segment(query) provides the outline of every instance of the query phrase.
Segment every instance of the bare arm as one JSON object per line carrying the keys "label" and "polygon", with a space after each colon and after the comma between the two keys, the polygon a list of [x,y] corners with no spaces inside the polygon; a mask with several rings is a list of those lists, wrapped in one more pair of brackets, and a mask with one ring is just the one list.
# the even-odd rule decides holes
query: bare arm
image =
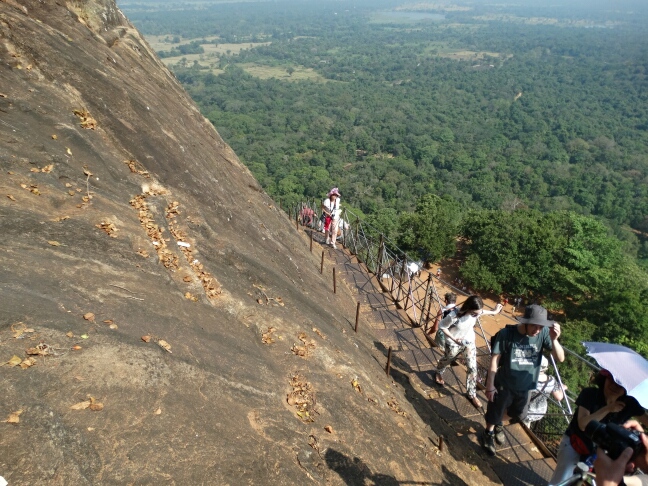
{"label": "bare arm", "polygon": [[581,405],[578,409],[577,415],[578,425],[581,431],[584,431],[588,423],[594,420],[599,421],[606,417],[610,413],[618,412],[624,408],[625,403],[618,401],[612,403],[605,406],[593,413]]}
{"label": "bare arm", "polygon": [[559,323],[554,323],[553,327],[550,330],[550,338],[552,341],[552,350],[551,354],[557,362],[563,362],[565,359],[565,355],[564,350],[558,339],[561,333],[561,329]]}
{"label": "bare arm", "polygon": [[492,354],[490,365],[486,382],[486,396],[489,401],[493,401],[495,396],[496,390],[494,383],[501,356],[500,354]]}
{"label": "bare arm", "polygon": [[490,311],[483,311],[482,310],[481,315],[495,315],[500,313],[503,307],[502,304],[497,304],[494,310]]}

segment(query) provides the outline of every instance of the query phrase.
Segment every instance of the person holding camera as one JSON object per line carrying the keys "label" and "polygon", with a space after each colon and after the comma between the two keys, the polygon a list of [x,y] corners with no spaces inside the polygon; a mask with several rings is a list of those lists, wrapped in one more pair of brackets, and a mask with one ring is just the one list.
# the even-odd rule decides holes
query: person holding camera
{"label": "person holding camera", "polygon": [[596,475],[596,482],[597,486],[615,486],[619,485],[632,486],[648,486],[648,475],[642,474],[631,476],[625,476],[626,474],[631,473],[637,468],[643,471],[648,471],[648,436],[643,433],[643,429],[637,421],[632,420],[625,423],[624,427],[640,434],[641,443],[638,453],[631,447],[627,447],[615,460],[603,451],[599,450],[594,464]]}
{"label": "person holding camera", "polygon": [[547,319],[547,309],[538,305],[526,306],[524,317],[517,318],[519,325],[508,325],[497,333],[493,339],[491,362],[486,383],[486,396],[488,400],[486,415],[486,428],[479,437],[480,446],[491,456],[496,455],[495,442],[501,445],[505,440],[502,422],[505,413],[515,421],[523,421],[527,414],[530,394],[536,388],[544,349],[549,350],[558,362],[564,361],[564,351],[558,340],[560,333],[560,325]]}
{"label": "person holding camera", "polygon": [[577,408],[569,425],[559,445],[556,468],[549,482],[549,486],[558,484],[572,476],[574,470],[578,462],[594,453],[594,443],[587,435],[585,431],[588,424],[594,420],[606,424],[610,423],[622,424],[632,417],[638,417],[642,423],[648,424],[648,418],[644,410],[635,398],[628,396],[625,389],[616,383],[608,370],[600,370],[594,380],[596,386],[583,389],[576,400]]}

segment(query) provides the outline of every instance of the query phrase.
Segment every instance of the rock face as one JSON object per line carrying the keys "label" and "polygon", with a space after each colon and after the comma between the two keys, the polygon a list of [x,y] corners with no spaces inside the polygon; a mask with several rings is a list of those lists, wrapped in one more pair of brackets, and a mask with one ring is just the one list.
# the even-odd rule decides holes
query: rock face
{"label": "rock face", "polygon": [[[3,0],[0,4],[0,297],[0,363],[10,362],[0,369],[0,438],[0,474],[12,484],[344,484],[405,484],[396,481],[418,481],[422,484],[490,483],[488,478],[453,459],[463,452],[437,457],[428,437],[435,437],[404,396],[402,389],[383,374],[368,334],[351,335],[354,303],[348,290],[334,296],[305,240],[265,193],[112,1]],[[398,401],[408,416],[394,414],[387,401]]]}

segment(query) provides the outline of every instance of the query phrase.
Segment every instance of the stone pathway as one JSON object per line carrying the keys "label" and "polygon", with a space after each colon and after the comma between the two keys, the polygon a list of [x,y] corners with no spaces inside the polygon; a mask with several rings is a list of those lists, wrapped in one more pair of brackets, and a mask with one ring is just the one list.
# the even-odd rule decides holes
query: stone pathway
{"label": "stone pathway", "polygon": [[[370,327],[375,340],[386,350],[391,347],[393,351],[393,367],[409,374],[413,385],[434,411],[453,428],[457,437],[445,439],[466,441],[474,450],[488,461],[505,486],[534,486],[546,484],[555,466],[554,458],[546,458],[519,424],[506,425],[505,432],[507,440],[503,446],[498,446],[498,454],[491,459],[482,451],[478,443],[477,435],[484,427],[483,410],[476,409],[465,397],[465,368],[457,363],[444,373],[446,387],[437,386],[430,371],[435,368],[441,352],[433,347],[421,328],[413,327],[410,318],[403,310],[396,307],[391,296],[383,291],[375,276],[369,274],[365,266],[338,245],[337,251],[324,245],[329,260],[335,262],[337,271],[356,292],[358,300],[361,304],[362,322]],[[510,315],[501,314],[497,316],[489,316],[482,319],[482,324],[486,333],[492,334],[511,320]],[[478,354],[479,360],[486,363],[490,360],[488,350],[483,342]],[[443,282],[435,281],[440,296],[447,291]],[[485,406],[488,400],[480,390],[477,395]],[[422,274],[420,278],[425,281],[428,274]],[[460,296],[459,303],[464,300]]]}

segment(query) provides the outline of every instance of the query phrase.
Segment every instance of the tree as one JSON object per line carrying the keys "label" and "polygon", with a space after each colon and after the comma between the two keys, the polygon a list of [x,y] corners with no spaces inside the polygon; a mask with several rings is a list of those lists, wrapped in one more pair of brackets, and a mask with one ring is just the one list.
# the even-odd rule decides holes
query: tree
{"label": "tree", "polygon": [[458,205],[452,201],[443,199],[435,195],[428,194],[420,198],[417,203],[415,212],[403,214],[400,218],[398,244],[402,249],[413,252],[421,256],[425,261],[436,261],[452,255],[456,252],[456,238],[460,222],[460,214]]}

